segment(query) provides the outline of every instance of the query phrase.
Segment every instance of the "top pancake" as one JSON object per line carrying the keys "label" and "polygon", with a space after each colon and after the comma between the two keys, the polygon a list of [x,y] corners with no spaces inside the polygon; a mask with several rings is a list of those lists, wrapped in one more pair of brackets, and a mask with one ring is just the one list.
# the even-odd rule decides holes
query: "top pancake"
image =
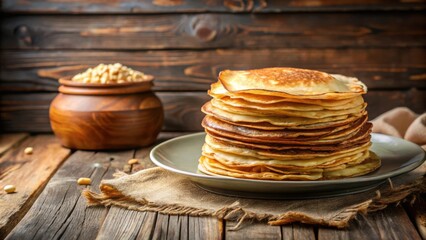
{"label": "top pancake", "polygon": [[222,71],[219,75],[219,80],[228,92],[242,92],[261,95],[282,97],[289,98],[333,99],[345,99],[354,97],[366,93],[367,87],[356,78],[347,77],[340,75],[332,75],[322,72],[311,70],[292,68],[266,68],[260,69],[235,71],[229,70]]}

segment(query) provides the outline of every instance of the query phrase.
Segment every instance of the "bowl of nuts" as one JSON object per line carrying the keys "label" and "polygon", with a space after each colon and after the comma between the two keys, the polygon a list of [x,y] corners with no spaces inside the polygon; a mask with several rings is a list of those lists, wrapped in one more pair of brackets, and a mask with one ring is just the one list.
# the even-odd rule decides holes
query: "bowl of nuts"
{"label": "bowl of nuts", "polygon": [[116,63],[107,65],[102,64],[78,74],[71,78],[65,78],[59,79],[60,84],[59,93],[51,103],[49,112],[51,127],[63,146],[74,149],[91,150],[127,149],[150,145],[154,142],[161,129],[164,116],[162,102],[152,91],[154,77]]}

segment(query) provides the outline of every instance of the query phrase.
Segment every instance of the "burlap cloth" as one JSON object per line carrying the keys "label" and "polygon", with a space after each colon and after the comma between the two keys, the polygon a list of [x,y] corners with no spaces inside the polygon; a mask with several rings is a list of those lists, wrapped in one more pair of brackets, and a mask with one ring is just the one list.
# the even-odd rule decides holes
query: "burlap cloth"
{"label": "burlap cloth", "polygon": [[[167,214],[188,214],[192,216],[215,216],[222,219],[239,221],[236,227],[244,220],[253,220],[266,221],[272,225],[281,225],[296,222],[301,222],[309,224],[317,224],[341,228],[347,226],[350,220],[360,213],[365,213],[382,209],[393,203],[398,203],[403,200],[415,201],[415,194],[426,192],[426,165],[424,164],[415,170],[407,174],[392,179],[388,179],[388,183],[383,185],[378,189],[362,193],[338,197],[306,200],[262,200],[230,197],[214,194],[199,188],[183,176],[179,175],[157,168],[148,169],[129,175],[122,173],[117,173],[115,179],[105,180],[100,184],[100,194],[87,190],[82,193],[87,199],[89,205],[100,205],[109,206],[113,205],[140,211],[154,211]],[[426,141],[426,113],[419,117],[406,108],[398,108],[383,114],[373,121],[375,131],[397,136],[402,136],[425,147]]]}

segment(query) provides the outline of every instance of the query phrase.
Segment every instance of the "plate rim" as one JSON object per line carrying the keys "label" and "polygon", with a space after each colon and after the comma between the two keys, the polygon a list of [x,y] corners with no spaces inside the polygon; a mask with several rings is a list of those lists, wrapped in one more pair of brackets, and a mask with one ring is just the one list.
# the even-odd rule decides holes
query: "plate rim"
{"label": "plate rim", "polygon": [[415,169],[424,163],[426,159],[426,151],[418,145],[404,139],[379,133],[371,133],[372,137],[375,135],[382,137],[404,141],[410,144],[414,145],[423,151],[423,158],[419,161],[417,161],[392,171],[376,176],[362,176],[339,179],[312,181],[302,180],[304,181],[285,181],[263,180],[250,179],[236,178],[225,176],[217,176],[203,175],[178,169],[169,166],[162,163],[156,159],[154,155],[157,150],[163,146],[172,142],[187,138],[196,137],[199,135],[205,135],[205,132],[197,132],[173,138],[165,141],[155,146],[150,152],[149,156],[152,162],[157,166],[172,172],[180,174],[191,177],[207,179],[214,180],[223,180],[239,182],[250,182],[254,184],[266,183],[267,184],[289,184],[294,185],[319,184],[323,185],[332,184],[345,184],[369,182],[386,180],[386,179],[398,176],[406,173],[411,171]]}

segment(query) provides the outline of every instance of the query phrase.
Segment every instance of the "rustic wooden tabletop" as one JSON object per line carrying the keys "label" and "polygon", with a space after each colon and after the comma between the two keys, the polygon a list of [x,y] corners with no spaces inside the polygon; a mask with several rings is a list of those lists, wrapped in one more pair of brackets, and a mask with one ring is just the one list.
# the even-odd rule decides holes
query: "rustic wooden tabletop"
{"label": "rustic wooden tabletop", "polygon": [[[149,212],[140,212],[128,210],[113,206],[109,208],[99,207],[86,207],[86,202],[81,193],[84,187],[76,184],[76,179],[89,176],[93,182],[88,188],[96,191],[101,180],[110,178],[117,169],[129,172],[134,172],[144,168],[154,167],[147,156],[151,148],[113,152],[71,151],[61,147],[53,135],[8,134],[0,136],[0,187],[10,183],[16,186],[17,192],[13,194],[0,193],[0,239],[160,239],[358,239],[421,239],[421,235],[426,233],[426,227],[421,224],[421,218],[426,218],[426,207],[424,198],[417,199],[414,205],[403,203],[366,216],[360,215],[352,223],[350,229],[340,230],[297,223],[285,226],[270,226],[263,223],[247,223],[238,231],[229,230],[236,224],[233,222],[222,221],[211,217],[197,217],[166,215]],[[132,158],[142,159],[140,164],[129,166],[126,162]],[[164,140],[180,134],[162,134],[159,141]],[[33,152],[30,156],[23,152],[26,147],[33,147]]]}

